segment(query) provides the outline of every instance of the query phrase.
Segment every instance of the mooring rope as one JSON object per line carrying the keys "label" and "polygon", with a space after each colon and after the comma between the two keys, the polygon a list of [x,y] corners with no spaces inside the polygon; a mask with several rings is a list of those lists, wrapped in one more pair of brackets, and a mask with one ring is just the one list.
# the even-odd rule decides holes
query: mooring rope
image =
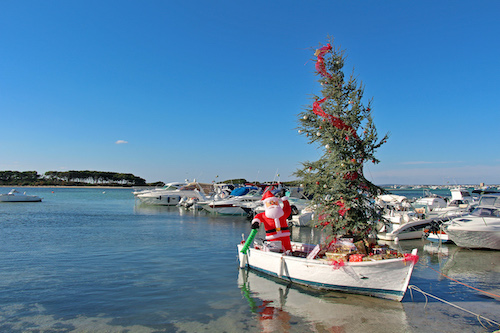
{"label": "mooring rope", "polygon": [[413,301],[413,295],[412,290],[418,291],[424,295],[426,299],[425,306],[423,307],[426,307],[428,302],[428,298],[426,297],[431,297],[444,303],[449,305],[466,312],[475,316],[481,325],[485,328],[488,328],[482,323],[481,319],[485,320],[490,326],[497,325],[500,329],[500,323],[468,310],[457,305],[447,301],[429,293],[423,291],[419,288],[413,285],[409,285],[408,288],[410,291],[411,297]]}
{"label": "mooring rope", "polygon": [[480,292],[494,297],[500,298],[500,295],[498,295],[473,287],[464,283],[452,278],[433,268],[427,265],[425,265],[429,268],[433,270],[443,276],[455,282]]}

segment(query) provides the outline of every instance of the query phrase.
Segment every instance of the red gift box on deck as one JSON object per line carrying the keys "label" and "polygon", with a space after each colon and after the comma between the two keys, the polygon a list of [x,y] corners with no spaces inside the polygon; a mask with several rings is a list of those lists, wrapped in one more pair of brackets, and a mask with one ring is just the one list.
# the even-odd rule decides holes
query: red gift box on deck
{"label": "red gift box on deck", "polygon": [[349,257],[349,262],[362,262],[363,260],[363,255],[361,254],[351,254]]}

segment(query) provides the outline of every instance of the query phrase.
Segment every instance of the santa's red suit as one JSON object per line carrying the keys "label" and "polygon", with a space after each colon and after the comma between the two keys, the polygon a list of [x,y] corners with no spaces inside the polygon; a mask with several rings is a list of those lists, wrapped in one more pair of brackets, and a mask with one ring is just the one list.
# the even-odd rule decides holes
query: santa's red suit
{"label": "santa's red suit", "polygon": [[266,191],[261,199],[264,203],[265,207],[265,212],[257,214],[252,221],[252,228],[257,229],[263,222],[266,232],[266,241],[281,241],[283,251],[292,251],[290,240],[290,231],[288,226],[287,219],[292,211],[287,197],[282,197],[283,209],[279,203],[280,200],[273,195],[270,191]]}

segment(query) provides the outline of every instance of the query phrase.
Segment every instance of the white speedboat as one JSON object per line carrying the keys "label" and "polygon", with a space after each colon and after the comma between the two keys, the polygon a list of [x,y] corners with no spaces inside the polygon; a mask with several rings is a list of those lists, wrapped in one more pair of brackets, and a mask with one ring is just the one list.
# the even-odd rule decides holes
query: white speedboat
{"label": "white speedboat", "polygon": [[137,196],[141,194],[151,193],[160,192],[158,191],[174,190],[178,189],[181,187],[189,184],[190,183],[186,181],[184,182],[171,182],[166,184],[162,187],[149,188],[143,189],[137,189],[133,191],[134,196]]}
{"label": "white speedboat", "polygon": [[390,194],[377,197],[376,204],[384,211],[382,216],[386,223],[380,223],[377,229],[377,238],[381,240],[388,241],[416,239],[421,239],[424,229],[434,221],[432,218],[423,218],[424,212],[420,212],[415,209],[407,199],[405,196],[391,195]]}
{"label": "white speedboat", "polygon": [[174,206],[178,205],[182,198],[187,197],[193,197],[198,198],[201,200],[205,200],[212,185],[210,184],[204,184],[196,182],[192,182],[179,188],[172,189],[168,188],[160,190],[155,190],[137,194],[135,198],[139,199],[142,204],[155,205]]}
{"label": "white speedboat", "polygon": [[469,248],[483,248],[496,250],[500,250],[500,193],[488,194],[482,196],[478,205],[470,214],[453,219],[445,224],[445,231],[448,236],[457,246]]}
{"label": "white speedboat", "polygon": [[447,206],[447,202],[446,201],[443,197],[429,193],[427,193],[424,197],[416,199],[413,203],[415,207],[425,207],[427,211],[431,211],[437,208],[443,208]]}
{"label": "white speedboat", "polygon": [[235,189],[228,194],[224,192],[220,194],[215,195],[211,198],[202,202],[198,202],[197,205],[203,209],[213,214],[230,215],[247,215],[248,211],[247,207],[252,206],[262,198],[262,194],[259,188],[253,187],[241,187]]}
{"label": "white speedboat", "polygon": [[426,218],[441,218],[448,219],[465,215],[469,213],[477,203],[477,202],[467,189],[460,187],[449,190],[451,193],[451,199],[447,200],[439,196],[433,195],[429,195],[425,197],[417,199],[413,204],[413,205],[417,210],[421,208],[425,209],[425,214]]}
{"label": "white speedboat", "polygon": [[411,253],[400,258],[354,262],[349,261],[340,263],[336,261],[336,265],[332,265],[332,261],[323,259],[311,259],[311,253],[316,249],[314,245],[292,242],[293,253],[301,253],[308,254],[308,257],[294,256],[271,251],[253,246],[247,249],[246,253],[242,253],[244,244],[238,244],[238,249],[240,268],[248,267],[285,281],[318,289],[340,291],[394,300],[401,301],[407,289],[414,266],[418,258],[416,248]]}
{"label": "white speedboat", "polygon": [[41,198],[35,195],[27,195],[26,192],[22,193],[21,193],[14,189],[12,189],[9,193],[5,194],[0,194],[0,202],[41,202],[42,200]]}

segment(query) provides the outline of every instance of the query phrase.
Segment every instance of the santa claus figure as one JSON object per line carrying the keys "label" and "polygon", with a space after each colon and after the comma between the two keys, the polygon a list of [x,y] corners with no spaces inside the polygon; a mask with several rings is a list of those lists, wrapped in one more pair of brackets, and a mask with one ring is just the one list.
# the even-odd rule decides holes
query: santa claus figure
{"label": "santa claus figure", "polygon": [[[252,221],[252,229],[258,229],[261,223],[263,223],[265,228],[267,241],[280,241],[283,252],[292,251],[290,239],[290,231],[288,226],[287,219],[291,213],[291,207],[286,196],[281,199],[276,198],[270,191],[266,191],[261,200],[264,202],[265,211],[256,215]],[[283,207],[280,206],[280,201],[283,201]]]}

